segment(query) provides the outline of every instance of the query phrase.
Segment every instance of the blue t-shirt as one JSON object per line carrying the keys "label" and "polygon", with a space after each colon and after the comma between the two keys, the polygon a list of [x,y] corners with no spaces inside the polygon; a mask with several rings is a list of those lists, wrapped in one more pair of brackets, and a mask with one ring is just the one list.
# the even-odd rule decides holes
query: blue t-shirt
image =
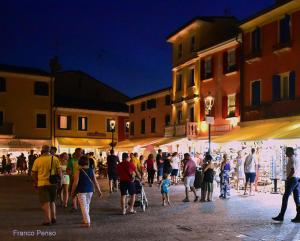
{"label": "blue t-shirt", "polygon": [[[92,167],[87,169],[79,169],[79,177],[77,189],[78,193],[87,193],[92,192],[94,191],[93,184],[91,181],[93,181],[94,175]],[[89,178],[87,176],[88,174]],[[85,174],[84,172],[85,170]]]}
{"label": "blue t-shirt", "polygon": [[161,193],[168,193],[169,192],[169,188],[171,184],[171,181],[169,179],[165,179],[162,181],[161,188]]}

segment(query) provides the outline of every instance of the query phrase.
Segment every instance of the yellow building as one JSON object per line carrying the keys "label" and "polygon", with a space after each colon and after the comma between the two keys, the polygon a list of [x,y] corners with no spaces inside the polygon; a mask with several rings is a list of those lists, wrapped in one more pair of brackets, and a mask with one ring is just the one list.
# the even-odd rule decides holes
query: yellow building
{"label": "yellow building", "polygon": [[8,65],[0,65],[0,155],[5,154],[12,151],[17,152],[25,152],[31,149],[39,150],[43,144],[51,144],[51,110],[53,81],[49,74],[39,69],[20,67]]}

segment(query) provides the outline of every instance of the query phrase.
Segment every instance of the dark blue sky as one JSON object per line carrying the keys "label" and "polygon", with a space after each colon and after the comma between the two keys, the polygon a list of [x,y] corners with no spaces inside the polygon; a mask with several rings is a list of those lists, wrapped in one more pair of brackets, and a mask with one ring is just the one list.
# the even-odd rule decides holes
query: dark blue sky
{"label": "dark blue sky", "polygon": [[223,15],[225,9],[229,9],[231,14],[241,19],[253,14],[260,10],[273,4],[276,0],[153,0],[149,1],[143,0],[76,0],[45,0],[41,1],[35,0],[1,0],[0,27],[0,63],[37,67],[49,70],[48,63],[51,56],[58,55],[64,70],[81,70],[86,72],[98,79],[118,89],[131,97],[171,85],[171,49],[166,40],[166,36],[191,19],[196,16]]}

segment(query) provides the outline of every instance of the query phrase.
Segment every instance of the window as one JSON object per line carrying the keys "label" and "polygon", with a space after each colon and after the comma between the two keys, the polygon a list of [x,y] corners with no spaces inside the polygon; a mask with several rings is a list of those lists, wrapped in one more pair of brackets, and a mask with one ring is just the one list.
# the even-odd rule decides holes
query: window
{"label": "window", "polygon": [[141,122],[141,134],[145,134],[145,119],[142,119]]}
{"label": "window", "polygon": [[194,107],[190,107],[189,110],[189,120],[190,122],[194,122]]}
{"label": "window", "polygon": [[289,42],[291,40],[290,27],[290,15],[287,15],[287,14],[280,20],[279,27],[279,38],[280,44],[284,44]]}
{"label": "window", "polygon": [[234,117],[236,112],[236,94],[230,94],[232,95],[228,95],[227,98],[228,101],[227,102],[228,105],[227,110],[227,116],[230,117]]}
{"label": "window", "polygon": [[182,46],[181,42],[178,46],[178,58],[180,59],[182,56]]}
{"label": "window", "polygon": [[170,115],[166,115],[165,118],[165,126],[169,126],[171,121]]}
{"label": "window", "polygon": [[257,27],[253,32],[252,30],[251,36],[252,40],[251,45],[252,53],[255,53],[253,54],[260,52],[260,28]]}
{"label": "window", "polygon": [[170,95],[166,95],[165,98],[165,105],[171,105],[171,96]]}
{"label": "window", "polygon": [[88,118],[86,117],[78,117],[78,130],[83,131],[87,131],[88,127]]}
{"label": "window", "polygon": [[35,95],[44,96],[48,96],[49,94],[49,86],[47,82],[37,81],[34,84],[34,93]]}
{"label": "window", "polygon": [[46,114],[36,114],[36,128],[46,128]]}
{"label": "window", "polygon": [[194,78],[194,68],[191,68],[189,71],[189,82],[188,86],[191,87],[195,85]]}
{"label": "window", "polygon": [[132,135],[134,135],[134,131],[135,127],[134,126],[134,122],[131,122],[130,125],[130,135],[134,136]]}
{"label": "window", "polygon": [[147,109],[157,108],[156,107],[156,99],[151,99],[147,101]]}
{"label": "window", "polygon": [[134,105],[130,105],[130,113],[134,113]]}
{"label": "window", "polygon": [[71,128],[71,116],[60,115],[59,117],[58,115],[58,128],[64,130],[70,130]]}
{"label": "window", "polygon": [[176,89],[177,91],[181,91],[182,89],[182,74],[177,74],[176,79]]}
{"label": "window", "polygon": [[195,51],[195,36],[192,36],[190,42],[190,51],[193,52]]}
{"label": "window", "polygon": [[146,102],[145,101],[141,103],[141,111],[145,111],[146,109]]}
{"label": "window", "polygon": [[226,63],[228,63],[227,70],[229,72],[235,71],[236,69],[236,51],[234,48],[233,50],[229,50],[228,52],[227,59],[228,62]]}
{"label": "window", "polygon": [[1,77],[0,78],[0,92],[5,92],[6,90],[6,79]]}
{"label": "window", "polygon": [[279,75],[274,75],[272,79],[272,85],[273,101],[276,101],[294,99],[295,97],[295,77],[296,79],[295,72],[293,71]]}
{"label": "window", "polygon": [[4,115],[3,111],[0,111],[0,126],[3,126],[4,122]]}
{"label": "window", "polygon": [[213,74],[212,75],[213,71],[212,69],[213,67],[213,58],[211,57],[207,57],[209,58],[206,58],[202,60],[201,61],[201,70],[200,72],[201,76],[201,80],[209,79],[212,78]]}
{"label": "window", "polygon": [[177,124],[180,124],[182,121],[182,112],[183,111],[179,110],[177,112]]}
{"label": "window", "polygon": [[254,106],[260,105],[261,101],[261,81],[257,80],[259,81],[253,81],[251,84],[251,105]]}
{"label": "window", "polygon": [[156,131],[156,118],[151,118],[151,133],[155,133]]}

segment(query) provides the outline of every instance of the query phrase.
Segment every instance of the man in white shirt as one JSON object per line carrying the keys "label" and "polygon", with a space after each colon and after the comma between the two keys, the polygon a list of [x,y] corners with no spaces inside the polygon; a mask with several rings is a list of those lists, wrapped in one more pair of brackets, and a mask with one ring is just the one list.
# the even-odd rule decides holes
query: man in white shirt
{"label": "man in white shirt", "polygon": [[282,203],[281,210],[278,216],[272,218],[273,220],[278,221],[282,221],[284,220],[284,216],[287,208],[289,196],[293,192],[294,199],[296,206],[297,214],[295,218],[290,221],[297,223],[300,223],[300,202],[299,198],[300,188],[299,180],[300,176],[300,163],[299,158],[295,158],[294,151],[295,150],[291,147],[287,147],[286,150],[286,156],[288,157],[288,161],[286,167],[286,171],[287,177],[285,185],[285,192],[282,199]]}
{"label": "man in white shirt", "polygon": [[246,179],[245,182],[245,190],[244,195],[247,195],[247,186],[249,182],[250,184],[250,195],[254,195],[252,193],[252,186],[255,181],[256,174],[257,162],[256,158],[254,154],[255,154],[255,150],[253,147],[251,150],[251,154],[248,155],[245,160],[244,165],[244,170]]}

